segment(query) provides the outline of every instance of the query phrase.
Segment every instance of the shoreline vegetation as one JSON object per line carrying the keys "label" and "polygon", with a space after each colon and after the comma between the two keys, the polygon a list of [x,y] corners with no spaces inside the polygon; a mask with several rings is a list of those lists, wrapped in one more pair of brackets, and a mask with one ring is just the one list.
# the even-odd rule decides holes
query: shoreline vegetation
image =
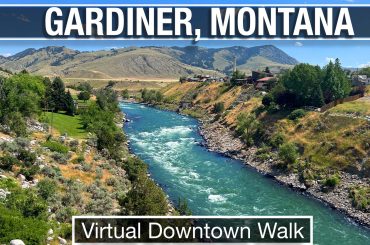
{"label": "shoreline vegetation", "polygon": [[[303,64],[279,77],[279,81],[269,93],[256,90],[252,85],[235,86],[231,83],[207,82],[188,82],[171,85],[159,91],[142,89],[141,96],[136,101],[162,109],[173,111],[199,119],[200,124],[199,131],[204,138],[208,149],[239,160],[263,174],[274,179],[279,183],[318,200],[338,211],[365,227],[370,228],[370,184],[369,146],[370,130],[366,108],[370,108],[368,88],[364,98],[351,102],[344,103],[325,112],[318,112],[310,108],[350,95],[351,90],[338,61],[334,64],[330,62],[323,70]],[[304,98],[299,98],[300,88],[290,81],[299,79],[303,73],[302,82],[309,79],[307,86],[300,86],[313,93],[303,93]],[[332,81],[343,82],[335,87],[342,87],[341,92],[330,90]],[[289,101],[293,101],[294,105],[288,105]]]}
{"label": "shoreline vegetation", "polygon": [[163,190],[148,176],[146,164],[137,157],[129,152],[127,139],[122,130],[123,124],[123,115],[118,106],[117,93],[108,86],[94,91],[88,83],[83,83],[75,92],[66,88],[61,78],[51,79],[23,72],[0,78],[1,85],[0,114],[0,228],[0,243],[9,244],[13,239],[19,244],[69,244],[71,237],[71,216],[80,214],[101,215],[177,215],[178,211],[171,206]]}

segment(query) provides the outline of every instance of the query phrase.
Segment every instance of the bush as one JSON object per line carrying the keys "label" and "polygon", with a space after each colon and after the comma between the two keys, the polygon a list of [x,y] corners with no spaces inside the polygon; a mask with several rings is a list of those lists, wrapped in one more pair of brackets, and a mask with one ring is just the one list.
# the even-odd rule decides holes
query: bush
{"label": "bush", "polygon": [[12,192],[7,198],[6,206],[11,209],[20,211],[24,217],[26,217],[45,218],[47,213],[47,205],[45,201],[39,197],[35,191],[30,189],[26,189],[22,190],[17,190]]}
{"label": "bush", "polygon": [[47,147],[48,148],[52,151],[60,153],[65,154],[69,151],[69,148],[66,146],[56,141],[53,140],[49,140],[43,143],[42,144],[43,147]]}
{"label": "bush", "polygon": [[364,187],[354,187],[350,189],[349,195],[352,200],[352,203],[355,208],[361,210],[365,211],[369,208],[370,204],[370,188]]}
{"label": "bush", "polygon": [[1,169],[10,171],[14,165],[18,165],[20,164],[19,160],[14,157],[7,154],[4,156],[0,157],[0,167]]}
{"label": "bush", "polygon": [[269,107],[274,101],[274,99],[272,95],[271,94],[267,94],[263,97],[262,102],[262,103],[265,107]]}
{"label": "bush", "polygon": [[216,102],[218,103],[214,104],[213,111],[213,113],[217,113],[216,114],[220,113],[224,111],[224,103],[222,102]]}
{"label": "bush", "polygon": [[67,160],[67,156],[64,154],[58,152],[54,152],[56,153],[52,154],[52,158],[56,161],[61,164],[66,164],[68,159]]}
{"label": "bush", "polygon": [[269,142],[271,146],[275,148],[279,148],[286,140],[284,134],[283,134],[280,132],[279,132],[275,134],[270,138],[270,142]]}
{"label": "bush", "polygon": [[90,92],[86,91],[81,91],[78,95],[78,99],[81,100],[86,101],[90,99]]}
{"label": "bush", "polygon": [[166,198],[161,188],[156,185],[153,180],[150,179],[145,176],[145,177],[138,178],[138,180],[134,182],[133,188],[128,192],[126,197],[118,201],[123,208],[122,212],[127,215],[166,215],[167,211],[168,211]]}
{"label": "bush", "polygon": [[37,157],[36,154],[27,150],[22,149],[22,150],[19,151],[18,156],[17,155],[18,160],[23,161],[23,162],[26,166],[30,166],[34,164],[36,160]]}
{"label": "bush", "polygon": [[47,200],[55,195],[57,188],[57,184],[54,180],[47,178],[46,178],[42,180],[37,184],[38,190],[39,195],[45,200]]}
{"label": "bush", "polygon": [[287,165],[295,164],[297,161],[299,154],[298,155],[298,150],[295,144],[291,143],[284,143],[284,144],[280,146],[278,156],[279,154],[280,159]]}
{"label": "bush", "polygon": [[335,174],[327,178],[326,179],[324,183],[325,186],[334,188],[336,186],[340,183],[340,179],[339,175]]}
{"label": "bush", "polygon": [[306,115],[306,111],[302,109],[297,109],[293,111],[292,111],[288,117],[288,119],[292,120],[296,120],[305,116]]}
{"label": "bush", "polygon": [[34,176],[40,172],[40,168],[37,166],[30,166],[32,167],[25,168],[21,168],[19,172],[19,174],[21,174],[25,176],[27,180],[33,180]]}
{"label": "bush", "polygon": [[8,209],[0,205],[0,243],[4,244],[8,244],[10,240],[17,238],[22,240],[26,244],[45,244],[47,233],[48,226],[46,221],[36,218],[28,218],[23,216],[19,211]]}

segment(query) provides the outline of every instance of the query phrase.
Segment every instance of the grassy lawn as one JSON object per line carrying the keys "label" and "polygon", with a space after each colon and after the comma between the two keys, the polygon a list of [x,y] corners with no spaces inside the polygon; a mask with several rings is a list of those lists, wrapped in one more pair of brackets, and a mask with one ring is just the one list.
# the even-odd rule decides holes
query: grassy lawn
{"label": "grassy lawn", "polygon": [[[79,115],[73,116],[75,117],[60,113],[53,113],[53,127],[58,130],[61,134],[67,133],[68,136],[78,138],[85,138],[87,134],[87,133],[82,127],[82,126]],[[46,112],[47,120],[48,118],[48,122],[50,125],[51,116],[52,112]]]}

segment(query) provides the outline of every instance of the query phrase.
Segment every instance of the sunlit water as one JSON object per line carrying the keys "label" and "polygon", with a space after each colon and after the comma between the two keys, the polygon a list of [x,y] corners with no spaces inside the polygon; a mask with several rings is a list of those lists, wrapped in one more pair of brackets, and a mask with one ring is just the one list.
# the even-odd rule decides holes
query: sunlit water
{"label": "sunlit water", "polygon": [[125,130],[130,140],[130,145],[134,153],[149,164],[149,170],[153,179],[160,184],[171,200],[176,201],[181,197],[187,200],[193,215],[313,215],[314,221],[314,244],[357,244],[361,245],[370,244],[370,231],[356,225],[337,212],[332,210],[316,200],[303,196],[276,183],[244,165],[238,161],[210,152],[205,148],[199,145],[202,139],[197,130],[197,120],[171,112],[156,109],[137,104],[130,104],[122,103],[121,107],[131,121],[125,125]]}

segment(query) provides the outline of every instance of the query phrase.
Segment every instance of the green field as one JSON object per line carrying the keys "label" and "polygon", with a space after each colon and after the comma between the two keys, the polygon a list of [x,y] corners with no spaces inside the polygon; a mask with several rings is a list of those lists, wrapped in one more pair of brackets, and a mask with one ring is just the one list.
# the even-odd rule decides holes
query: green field
{"label": "green field", "polygon": [[[87,136],[87,132],[82,128],[81,120],[79,115],[74,116],[70,116],[65,114],[59,113],[53,113],[53,118],[52,127],[56,129],[62,134],[67,133],[68,136],[78,138],[84,138]],[[51,124],[51,120],[52,114],[51,112],[46,112],[46,118],[48,123]]]}

